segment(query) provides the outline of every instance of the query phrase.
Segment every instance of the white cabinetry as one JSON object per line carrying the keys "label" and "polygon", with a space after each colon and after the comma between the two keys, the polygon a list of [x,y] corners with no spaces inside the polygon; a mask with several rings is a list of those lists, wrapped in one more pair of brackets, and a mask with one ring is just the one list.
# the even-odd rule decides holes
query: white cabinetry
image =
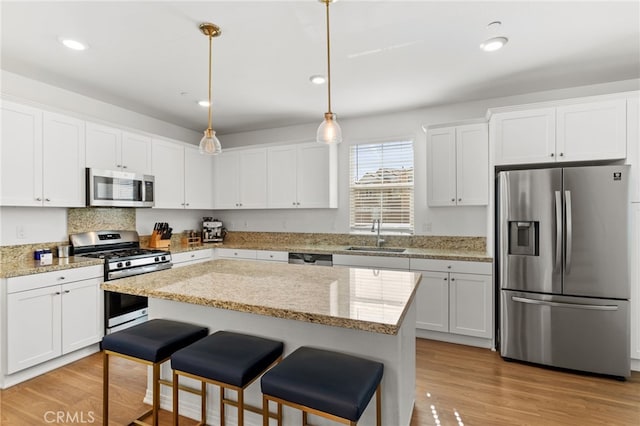
{"label": "white cabinetry", "polygon": [[2,129],[0,153],[0,173],[1,205],[14,206],[81,207],[85,205],[84,184],[85,152],[84,122],[74,118],[41,110],[28,106],[2,101]]}
{"label": "white cabinetry", "polygon": [[281,262],[288,262],[288,252],[280,251],[257,250],[247,249],[217,248],[215,254],[216,258],[225,259],[257,260]]}
{"label": "white cabinetry", "polygon": [[427,132],[427,198],[429,206],[484,205],[488,204],[488,186],[489,182],[488,171],[488,136],[486,123],[446,127],[430,128]]}
{"label": "white cabinetry", "polygon": [[151,137],[122,131],[116,128],[92,123],[87,123],[86,133],[87,145],[86,162],[88,167],[110,170],[118,170],[146,174],[150,174],[152,170],[151,163]]}
{"label": "white cabinetry", "polygon": [[226,151],[215,157],[214,173],[215,194],[215,209],[258,209],[267,207],[267,148],[258,149],[246,149],[234,151]]}
{"label": "white cabinetry", "polygon": [[89,267],[6,279],[7,302],[6,315],[6,339],[7,366],[6,373],[10,374],[99,342],[103,335],[103,297],[99,286],[102,281],[103,271],[102,266]]}
{"label": "white cabinetry", "polygon": [[176,253],[172,253],[172,262],[174,268],[182,267],[211,260],[213,257],[213,249],[201,249],[203,250],[198,250]]}
{"label": "white cabinetry", "polygon": [[606,99],[581,103],[577,102],[539,108],[521,109],[514,111],[497,110],[492,114],[490,122],[492,142],[495,148],[495,165],[622,159],[626,158],[626,99]]}
{"label": "white cabinetry", "polygon": [[162,140],[153,140],[152,155],[153,174],[155,178],[155,208],[180,209],[213,209],[213,160],[211,156],[201,155],[196,147],[185,146],[179,143]]}
{"label": "white cabinetry", "polygon": [[337,208],[337,152],[335,146],[327,146],[314,143],[279,146],[268,148],[268,165],[267,169],[268,177],[268,208]]}
{"label": "white cabinetry", "polygon": [[411,270],[422,273],[423,277],[416,295],[417,310],[416,325],[417,329],[436,331],[489,339],[493,338],[493,303],[492,264],[483,262],[469,262],[421,259],[410,259]]}

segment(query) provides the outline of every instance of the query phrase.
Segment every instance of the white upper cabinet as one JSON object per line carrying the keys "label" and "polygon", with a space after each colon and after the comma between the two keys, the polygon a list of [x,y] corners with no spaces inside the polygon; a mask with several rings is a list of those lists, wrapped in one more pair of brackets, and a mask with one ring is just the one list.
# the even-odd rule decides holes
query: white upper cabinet
{"label": "white upper cabinet", "polygon": [[261,209],[267,207],[267,151],[265,147],[256,149],[245,149],[233,151],[226,151],[215,157],[214,170],[215,177],[214,194],[216,209]]}
{"label": "white upper cabinet", "polygon": [[495,165],[518,164],[622,159],[626,158],[626,126],[627,120],[625,99],[606,99],[606,100],[577,103],[522,110],[498,112],[493,113],[490,121],[492,142],[495,149]]}
{"label": "white upper cabinet", "polygon": [[484,205],[488,204],[488,142],[487,127],[485,123],[446,127],[431,128],[427,132],[427,198],[429,206]]}
{"label": "white upper cabinet", "polygon": [[214,192],[213,188],[214,184],[214,159],[212,156],[200,154],[198,147],[190,147],[184,146],[184,198],[185,208],[190,209],[212,209],[214,205]]}
{"label": "white upper cabinet", "polygon": [[556,161],[578,161],[598,159],[622,159],[626,157],[626,99],[621,99],[584,104],[560,106],[556,110],[557,127],[556,140]]}
{"label": "white upper cabinet", "polygon": [[495,164],[511,164],[534,163],[554,161],[555,157],[555,108],[541,108],[522,111],[515,111],[496,114],[491,118],[492,138],[495,145]]}
{"label": "white upper cabinet", "polygon": [[198,148],[164,140],[154,140],[152,147],[152,162],[153,168],[152,173],[155,178],[155,203],[154,208],[181,209],[213,209],[213,194],[214,176],[213,167],[214,161],[212,157],[200,154]]}
{"label": "white upper cabinet", "polygon": [[43,139],[43,197],[45,206],[66,207],[82,207],[86,206],[85,184],[85,123],[81,120],[63,115],[45,112],[43,122],[44,126]]}
{"label": "white upper cabinet", "polygon": [[153,174],[155,178],[154,191],[154,208],[182,209],[185,207],[184,194],[185,171],[184,170],[184,147],[179,144],[163,140],[155,139],[152,144],[152,156]]}
{"label": "white upper cabinet", "polygon": [[2,101],[1,140],[0,163],[1,204],[5,206],[42,206],[42,194],[42,125],[43,115],[41,110],[13,103]]}
{"label": "white upper cabinet", "polygon": [[151,174],[151,138],[147,136],[126,132],[119,129],[93,123],[87,123],[86,136],[86,162],[88,167],[110,170],[117,170],[147,174]]}
{"label": "white upper cabinet", "polygon": [[85,205],[84,186],[84,152],[85,148],[84,129],[84,122],[71,117],[47,112],[27,106],[2,101],[2,138],[0,150],[1,165],[0,176],[1,199],[0,204],[7,206],[37,206],[80,207]]}
{"label": "white upper cabinet", "polygon": [[268,208],[337,208],[337,182],[336,175],[337,153],[336,148],[315,143],[300,144],[272,147],[268,149]]}

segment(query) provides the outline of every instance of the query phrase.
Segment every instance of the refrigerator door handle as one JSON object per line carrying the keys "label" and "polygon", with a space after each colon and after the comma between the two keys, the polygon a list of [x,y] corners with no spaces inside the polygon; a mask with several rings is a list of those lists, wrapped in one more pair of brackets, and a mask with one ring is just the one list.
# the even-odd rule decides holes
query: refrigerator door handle
{"label": "refrigerator door handle", "polygon": [[566,241],[565,268],[566,274],[569,274],[571,270],[572,248],[572,212],[571,191],[565,189],[565,203],[566,225]]}
{"label": "refrigerator door handle", "polygon": [[573,303],[555,302],[525,298],[522,297],[512,296],[512,301],[517,302],[531,304],[548,306],[553,307],[557,307],[574,308],[588,310],[611,311],[618,311],[618,305],[597,305],[579,304]]}
{"label": "refrigerator door handle", "polygon": [[562,256],[562,206],[561,191],[555,191],[555,203],[556,225],[556,238],[555,251],[556,249],[555,258],[555,270],[559,270],[561,266]]}

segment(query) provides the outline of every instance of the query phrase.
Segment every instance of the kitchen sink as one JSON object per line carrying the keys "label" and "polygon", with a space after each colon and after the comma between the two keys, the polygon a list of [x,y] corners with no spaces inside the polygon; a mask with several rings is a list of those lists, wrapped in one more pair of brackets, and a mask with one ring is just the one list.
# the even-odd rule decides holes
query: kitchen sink
{"label": "kitchen sink", "polygon": [[406,249],[404,248],[381,247],[371,247],[363,246],[359,247],[354,246],[350,247],[349,247],[345,250],[354,251],[358,251],[377,252],[398,253],[402,253],[406,251]]}

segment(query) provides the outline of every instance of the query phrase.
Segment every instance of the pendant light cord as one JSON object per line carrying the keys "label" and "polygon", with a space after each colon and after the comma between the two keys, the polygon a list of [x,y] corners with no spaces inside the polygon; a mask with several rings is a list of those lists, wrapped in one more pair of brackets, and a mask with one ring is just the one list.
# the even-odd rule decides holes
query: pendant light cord
{"label": "pendant light cord", "polygon": [[212,130],[212,104],[211,100],[212,96],[212,35],[213,34],[209,33],[209,100],[209,124],[208,128]]}
{"label": "pendant light cord", "polygon": [[330,53],[330,27],[329,8],[330,0],[324,0],[326,7],[326,29],[327,51],[327,70],[328,104],[328,113],[332,113],[331,108],[331,76]]}

